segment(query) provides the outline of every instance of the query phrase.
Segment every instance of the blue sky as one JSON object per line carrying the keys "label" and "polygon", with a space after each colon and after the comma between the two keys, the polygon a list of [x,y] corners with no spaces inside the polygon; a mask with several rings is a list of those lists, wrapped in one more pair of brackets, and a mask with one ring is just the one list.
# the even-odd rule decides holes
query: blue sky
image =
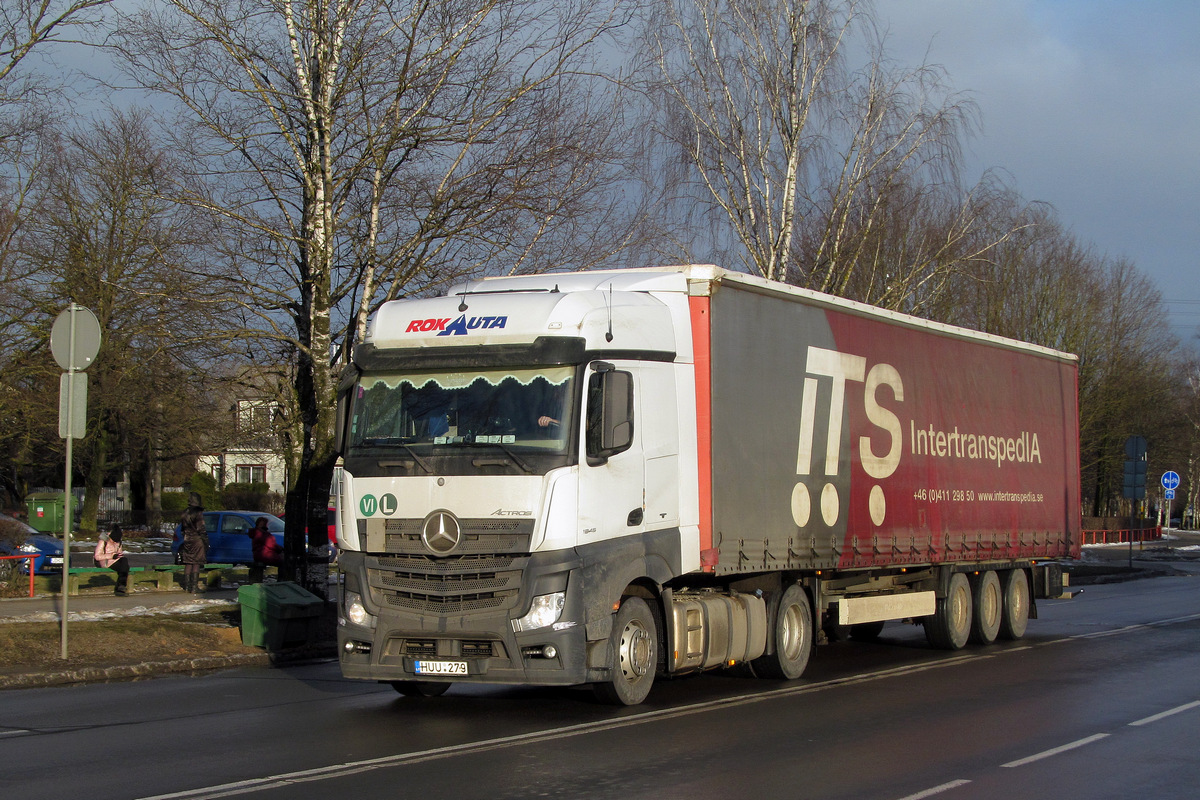
{"label": "blue sky", "polygon": [[1161,289],[1175,335],[1193,341],[1200,319],[1200,51],[1200,2],[1189,0],[878,0],[879,17],[889,30],[890,51],[905,63],[927,60],[945,67],[955,88],[969,92],[981,109],[983,132],[967,146],[969,178],[988,168],[1004,169],[1024,198],[1052,203],[1066,226],[1101,253],[1129,259]]}

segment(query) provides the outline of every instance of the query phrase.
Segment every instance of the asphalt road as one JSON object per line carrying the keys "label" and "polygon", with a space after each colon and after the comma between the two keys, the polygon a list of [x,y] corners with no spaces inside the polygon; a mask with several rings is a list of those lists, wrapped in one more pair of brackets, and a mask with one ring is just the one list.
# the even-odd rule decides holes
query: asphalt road
{"label": "asphalt road", "polygon": [[1089,588],[1073,601],[1045,602],[1023,641],[950,653],[928,649],[918,628],[889,624],[878,644],[844,643],[821,648],[804,680],[790,683],[707,675],[658,684],[644,706],[619,709],[596,705],[587,691],[456,687],[439,699],[402,698],[385,686],[344,681],[333,662],[273,669],[249,668],[132,683],[5,691],[0,699],[0,796],[8,798],[323,798],[349,796],[405,798],[876,798],[1117,797],[1193,798],[1200,773],[1194,732],[1200,727],[1200,587],[1191,577],[1164,577]]}

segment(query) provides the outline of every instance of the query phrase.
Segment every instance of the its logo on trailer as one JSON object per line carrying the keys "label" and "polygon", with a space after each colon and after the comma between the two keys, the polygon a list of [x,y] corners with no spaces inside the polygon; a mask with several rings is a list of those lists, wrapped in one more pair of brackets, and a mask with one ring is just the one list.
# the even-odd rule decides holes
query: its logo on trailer
{"label": "its logo on trailer", "polygon": [[[899,466],[903,444],[903,432],[899,418],[890,410],[880,404],[877,395],[886,386],[896,402],[903,402],[903,382],[897,369],[890,364],[878,363],[867,370],[865,357],[809,346],[801,409],[801,420],[796,469],[800,480],[793,489],[791,501],[792,517],[799,527],[809,524],[813,507],[812,491],[806,481],[813,482],[813,451],[819,381],[823,378],[832,380],[828,413],[824,462],[820,470],[826,478],[836,478],[840,471],[843,420],[848,383],[863,383],[863,402],[867,419],[890,439],[885,453],[877,455],[870,436],[859,436],[860,462],[867,475],[877,480],[888,478]],[[829,479],[820,490],[819,503],[821,516],[826,525],[832,527],[839,521],[841,504],[836,483]],[[882,487],[877,484],[870,489],[868,504],[870,516],[875,525],[882,525],[886,515],[886,503]]]}
{"label": "its logo on trailer", "polygon": [[505,328],[507,324],[507,316],[495,316],[469,317],[462,315],[452,321],[448,318],[437,318],[415,319],[410,322],[405,331],[407,333],[425,333],[437,331],[436,336],[467,335],[469,330]]}

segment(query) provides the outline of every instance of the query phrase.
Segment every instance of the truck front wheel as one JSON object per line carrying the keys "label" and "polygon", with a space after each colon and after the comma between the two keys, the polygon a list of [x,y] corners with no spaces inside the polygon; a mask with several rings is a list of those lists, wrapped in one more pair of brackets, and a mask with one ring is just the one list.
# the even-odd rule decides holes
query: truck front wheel
{"label": "truck front wheel", "polygon": [[774,618],[774,652],[756,659],[753,663],[756,675],[790,680],[800,677],[806,668],[811,652],[814,629],[813,616],[807,594],[799,584],[793,584],[784,591]]}
{"label": "truck front wheel", "polygon": [[946,597],[936,600],[935,614],[922,618],[927,640],[933,646],[941,649],[952,650],[961,649],[966,643],[971,632],[973,616],[972,594],[967,577],[962,573],[954,573],[951,577]]}
{"label": "truck front wheel", "polygon": [[653,685],[658,657],[658,643],[657,626],[649,605],[640,597],[628,597],[622,602],[615,619],[609,645],[611,679],[594,685],[595,694],[603,702],[614,705],[635,705],[644,701]]}

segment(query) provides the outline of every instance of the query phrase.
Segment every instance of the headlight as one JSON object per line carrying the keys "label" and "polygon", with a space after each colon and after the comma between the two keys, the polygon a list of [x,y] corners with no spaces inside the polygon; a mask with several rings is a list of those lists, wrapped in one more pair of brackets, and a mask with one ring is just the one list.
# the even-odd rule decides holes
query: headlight
{"label": "headlight", "polygon": [[345,610],[347,618],[355,625],[369,627],[374,627],[376,619],[366,609],[359,594],[348,590],[345,594]]}
{"label": "headlight", "polygon": [[514,632],[522,632],[547,627],[557,622],[562,612],[565,602],[565,592],[558,592],[550,594],[538,596],[534,598],[529,612],[521,618],[513,620],[512,624]]}
{"label": "headlight", "polygon": [[40,553],[39,548],[35,545],[31,543],[25,543],[20,546],[20,551],[26,553]]}

